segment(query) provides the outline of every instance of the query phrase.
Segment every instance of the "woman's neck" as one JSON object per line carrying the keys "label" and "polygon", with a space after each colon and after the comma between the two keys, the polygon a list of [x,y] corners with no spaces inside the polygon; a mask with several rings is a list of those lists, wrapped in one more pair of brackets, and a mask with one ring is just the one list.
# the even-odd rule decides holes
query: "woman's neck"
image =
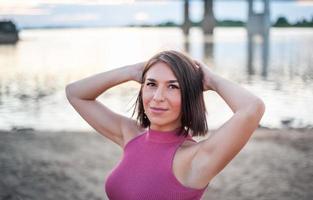
{"label": "woman's neck", "polygon": [[180,128],[181,126],[182,125],[177,125],[165,126],[161,126],[153,124],[151,124],[149,128],[156,131],[162,131],[160,132],[164,131],[162,132],[172,131]]}

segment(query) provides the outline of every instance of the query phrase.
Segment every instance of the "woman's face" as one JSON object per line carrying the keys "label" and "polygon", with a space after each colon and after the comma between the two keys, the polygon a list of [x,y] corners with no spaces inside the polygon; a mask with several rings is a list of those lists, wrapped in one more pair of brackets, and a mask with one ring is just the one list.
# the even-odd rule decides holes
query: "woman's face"
{"label": "woman's face", "polygon": [[181,126],[181,91],[177,79],[167,64],[163,62],[157,62],[146,72],[144,84],[142,88],[142,97],[145,113],[150,121],[150,128],[156,130],[162,131],[166,131],[173,130]]}

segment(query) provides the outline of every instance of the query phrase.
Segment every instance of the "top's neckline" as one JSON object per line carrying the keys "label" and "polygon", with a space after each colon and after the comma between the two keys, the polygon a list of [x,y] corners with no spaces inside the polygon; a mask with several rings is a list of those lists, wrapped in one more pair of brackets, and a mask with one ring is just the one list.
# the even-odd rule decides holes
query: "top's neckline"
{"label": "top's neckline", "polygon": [[[181,129],[182,128],[178,128],[174,130],[170,131],[162,131],[154,130],[150,128],[148,128],[147,133],[147,140],[154,142],[165,143],[169,143],[176,142],[181,140],[186,137],[183,135],[178,136],[177,134]],[[183,129],[182,131],[184,131]]]}

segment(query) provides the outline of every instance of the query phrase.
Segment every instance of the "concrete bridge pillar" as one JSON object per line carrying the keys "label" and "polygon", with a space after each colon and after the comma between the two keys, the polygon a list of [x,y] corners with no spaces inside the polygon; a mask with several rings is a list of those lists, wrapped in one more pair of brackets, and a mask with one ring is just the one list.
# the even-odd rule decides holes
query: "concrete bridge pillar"
{"label": "concrete bridge pillar", "polygon": [[215,23],[215,19],[213,9],[213,0],[204,0],[204,14],[202,23],[202,27],[204,34],[213,34]]}
{"label": "concrete bridge pillar", "polygon": [[[215,19],[213,9],[213,0],[203,0],[204,4],[204,12],[203,19],[201,24],[203,31],[204,34],[207,34],[212,35],[213,33],[214,28],[215,24]],[[192,25],[192,22],[190,21],[189,8],[189,0],[184,0],[184,21],[182,25],[182,28],[185,35],[189,35],[189,31]]]}
{"label": "concrete bridge pillar", "polygon": [[270,22],[270,9],[269,2],[271,0],[263,0],[263,12],[258,13],[254,11],[254,5],[253,7],[254,1],[252,0],[248,0],[248,18],[246,28],[247,28],[248,48],[247,46],[248,55],[248,59],[247,66],[249,75],[250,74],[254,74],[254,68],[253,66],[255,42],[254,39],[255,36],[260,36],[262,40],[262,75],[266,77],[267,75],[268,62],[269,48],[269,33],[271,25]]}
{"label": "concrete bridge pillar", "polygon": [[188,35],[190,30],[190,28],[192,24],[190,20],[189,13],[189,0],[184,0],[184,21],[182,26],[183,32],[186,35]]}
{"label": "concrete bridge pillar", "polygon": [[255,0],[248,0],[248,13],[247,28],[248,32],[255,35],[256,34],[262,34],[268,32],[269,32],[270,26],[271,26],[270,21],[270,15],[269,4],[269,0],[263,0],[263,6],[264,4],[263,12],[260,12],[258,13],[254,11],[254,5],[253,7],[254,1]]}

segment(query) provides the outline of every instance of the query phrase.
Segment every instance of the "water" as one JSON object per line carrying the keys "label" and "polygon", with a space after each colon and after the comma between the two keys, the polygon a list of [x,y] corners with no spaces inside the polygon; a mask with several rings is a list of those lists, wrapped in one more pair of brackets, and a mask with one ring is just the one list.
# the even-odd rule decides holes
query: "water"
{"label": "water", "polygon": [[[268,65],[262,63],[262,42],[261,38],[256,38],[252,65],[248,64],[247,40],[245,29],[241,28],[217,28],[213,37],[204,37],[199,29],[193,28],[188,39],[183,36],[180,29],[172,28],[99,28],[95,29],[22,30],[21,35],[21,41],[15,46],[0,46],[0,129],[10,130],[15,127],[28,127],[44,130],[88,130],[92,129],[74,110],[66,100],[64,89],[66,84],[90,75],[147,59],[159,51],[164,49],[187,50],[192,57],[205,61],[213,71],[224,77],[236,82],[262,98],[266,105],[266,112],[261,122],[262,126],[273,128],[292,127],[312,127],[313,123],[313,64],[313,29],[272,29],[267,54]],[[129,82],[110,90],[99,97],[100,101],[109,106],[116,112],[129,116],[132,112],[131,108],[137,94],[139,86],[133,82]],[[231,111],[220,97],[213,92],[205,92],[205,99],[208,112],[208,122],[211,129],[219,126],[231,116]]]}

